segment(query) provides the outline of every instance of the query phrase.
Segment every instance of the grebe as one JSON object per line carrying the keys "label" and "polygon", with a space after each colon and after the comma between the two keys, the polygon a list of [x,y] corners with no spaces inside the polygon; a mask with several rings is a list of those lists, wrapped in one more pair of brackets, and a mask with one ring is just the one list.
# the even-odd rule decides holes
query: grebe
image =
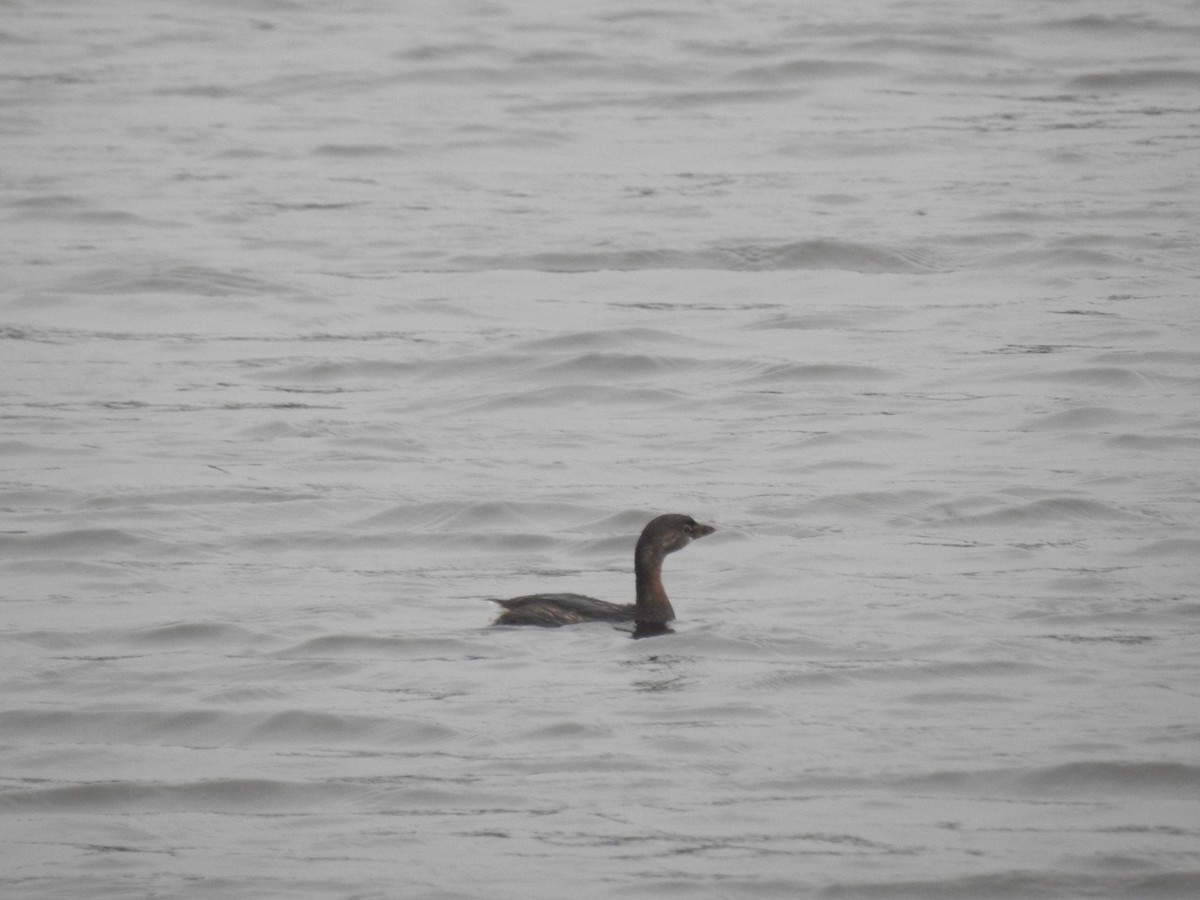
{"label": "grebe", "polygon": [[633,621],[639,632],[656,633],[668,630],[665,625],[676,617],[662,584],[661,569],[664,557],[715,531],[714,527],[698,523],[688,515],[666,514],[657,517],[646,525],[637,542],[634,555],[636,602],[632,604],[616,604],[577,594],[537,594],[496,601],[504,610],[495,621],[494,625],[529,625],[553,627],[589,621]]}

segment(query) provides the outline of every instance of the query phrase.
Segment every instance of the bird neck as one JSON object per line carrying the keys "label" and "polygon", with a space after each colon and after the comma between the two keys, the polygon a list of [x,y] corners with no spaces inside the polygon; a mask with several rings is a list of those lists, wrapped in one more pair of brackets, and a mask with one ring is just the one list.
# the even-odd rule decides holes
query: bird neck
{"label": "bird neck", "polygon": [[662,552],[655,547],[639,545],[635,553],[636,600],[634,617],[636,622],[650,624],[662,624],[673,620],[675,615],[661,581]]}

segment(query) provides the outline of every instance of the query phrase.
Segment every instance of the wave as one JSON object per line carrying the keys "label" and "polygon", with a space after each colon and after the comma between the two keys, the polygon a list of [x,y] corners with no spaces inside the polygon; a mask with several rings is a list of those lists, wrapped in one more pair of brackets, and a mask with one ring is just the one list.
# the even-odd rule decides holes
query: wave
{"label": "wave", "polygon": [[316,360],[303,363],[267,368],[256,365],[255,370],[248,375],[257,380],[281,380],[314,383],[338,383],[357,380],[391,380],[410,375],[416,370],[417,364],[408,361],[360,359],[351,361]]}
{"label": "wave", "polygon": [[674,346],[697,347],[697,339],[693,336],[685,336],[660,329],[640,327],[621,327],[604,330],[587,329],[573,330],[521,340],[512,345],[523,351],[542,351],[589,353],[612,352],[627,352],[633,348],[661,351],[665,347]]}
{"label": "wave", "polygon": [[495,257],[459,256],[451,261],[453,267],[468,270],[528,270],[554,272],[626,271],[689,269],[706,269],[736,271],[767,271],[821,269],[841,270],[868,273],[911,273],[932,271],[933,267],[917,252],[896,250],[880,246],[843,241],[816,239],[776,245],[723,245],[701,250],[650,249],[598,252],[553,252]]}
{"label": "wave", "polygon": [[74,447],[62,447],[49,444],[36,444],[21,440],[6,440],[0,442],[0,456],[17,455],[31,456],[29,455],[44,456],[50,454],[68,456],[85,456],[91,454],[91,450]]}
{"label": "wave", "polygon": [[1034,247],[999,253],[979,259],[978,262],[997,268],[1016,269],[1057,269],[1116,270],[1140,268],[1142,264],[1133,250],[1127,256],[1094,248],[1071,246]]}
{"label": "wave", "polygon": [[576,406],[594,410],[610,407],[658,408],[660,412],[685,403],[690,399],[685,392],[643,387],[617,387],[607,384],[563,384],[514,392],[507,395],[488,398],[472,398],[461,403],[458,408],[464,411],[531,409],[539,411]]}
{"label": "wave", "polygon": [[266,638],[265,634],[240,626],[223,623],[203,622],[178,622],[133,632],[129,636],[128,641],[135,644],[163,648],[184,645],[191,647],[210,645],[225,650],[240,646],[259,643]]}
{"label": "wave", "polygon": [[926,508],[944,499],[946,495],[942,492],[919,490],[903,490],[899,491],[865,491],[826,495],[805,503],[798,509],[794,510],[794,515],[805,515],[823,519],[831,517],[854,516],[874,518],[884,514]]}
{"label": "wave", "polygon": [[871,366],[834,363],[820,363],[804,364],[789,363],[770,366],[760,373],[745,379],[740,384],[768,384],[791,383],[800,384],[819,381],[876,381],[890,379],[895,375],[887,370]]}
{"label": "wave", "polygon": [[747,330],[830,330],[837,331],[850,330],[859,324],[853,317],[827,312],[811,314],[775,315],[761,321],[742,326]]}
{"label": "wave", "polygon": [[[800,669],[776,672],[753,679],[747,686],[750,690],[785,691],[799,687],[819,687],[825,689],[855,684],[880,682],[892,685],[928,683],[938,689],[905,694],[902,699],[907,703],[940,706],[952,703],[977,704],[981,703],[1002,704],[1014,702],[1013,697],[1001,691],[992,692],[965,689],[956,685],[983,681],[991,683],[1016,676],[1033,675],[1047,671],[1043,666],[1012,660],[995,659],[966,662],[957,661],[929,662],[900,659],[884,662],[848,661],[844,659],[834,659],[827,662],[813,662]],[[836,651],[811,644],[803,649],[805,657],[836,656]]]}
{"label": "wave", "polygon": [[[282,698],[273,696],[271,710],[262,712],[208,706],[195,708],[156,711],[98,710],[0,710],[0,725],[11,739],[25,743],[60,744],[66,745],[228,747],[279,746],[313,749],[351,745],[362,750],[385,747],[391,750],[425,748],[462,739],[464,733],[444,723],[421,717],[386,715],[374,716],[305,709],[278,709]],[[321,668],[321,676],[328,677],[328,669]],[[437,651],[430,654],[433,658],[443,658]]]}
{"label": "wave", "polygon": [[1127,366],[1132,364],[1149,365],[1174,364],[1189,372],[1200,366],[1200,352],[1177,350],[1115,350],[1098,354],[1095,358],[1098,362],[1109,363],[1119,363]]}
{"label": "wave", "polygon": [[426,747],[459,739],[462,735],[458,730],[435,722],[408,718],[378,718],[305,710],[287,710],[275,713],[252,729],[242,738],[241,743],[254,745],[265,744],[306,747],[350,744],[360,747],[382,741],[395,748]]}
{"label": "wave", "polygon": [[730,74],[733,80],[766,85],[777,85],[783,83],[797,83],[804,84],[814,79],[842,78],[886,74],[891,71],[890,67],[876,62],[826,58],[799,58],[741,69]]}
{"label": "wave", "polygon": [[38,221],[76,223],[92,226],[126,225],[143,227],[158,228],[161,224],[124,210],[100,208],[84,198],[66,195],[40,195],[21,199],[11,204],[15,212],[14,219],[20,221]]}
{"label": "wave", "polygon": [[369,635],[350,635],[342,634],[317,637],[274,652],[273,657],[284,659],[309,660],[350,658],[355,660],[374,659],[444,659],[463,658],[478,655],[480,648],[467,638],[407,637],[384,637]]}
{"label": "wave", "polygon": [[1076,761],[1045,766],[984,769],[962,769],[931,771],[914,774],[878,775],[874,777],[845,778],[834,776],[802,779],[811,786],[838,788],[888,790],[903,793],[926,793],[981,797],[1028,798],[1120,797],[1130,795],[1149,796],[1200,797],[1200,765],[1174,761],[1136,762],[1100,759]]}
{"label": "wave", "polygon": [[1025,421],[1021,426],[1022,430],[1031,431],[1082,431],[1093,432],[1127,426],[1144,416],[1106,407],[1086,406],[1041,416]]}
{"label": "wave", "polygon": [[1078,76],[1069,81],[1071,86],[1079,89],[1111,91],[1162,90],[1194,90],[1200,87],[1200,71],[1188,69],[1144,69],[1090,73]]}
{"label": "wave", "polygon": [[352,804],[359,792],[335,783],[288,782],[279,780],[242,778],[165,784],[120,781],[85,784],[56,785],[26,790],[11,790],[0,795],[0,808],[10,811],[63,812],[159,811],[184,809],[193,811],[259,813],[290,811],[305,812],[315,808]]}
{"label": "wave", "polygon": [[606,383],[612,378],[642,378],[660,373],[665,369],[698,369],[707,365],[700,359],[672,360],[658,355],[609,352],[584,353],[542,364],[537,368],[540,373],[555,376],[584,376],[604,379]]}
{"label": "wave", "polygon": [[1171,452],[1180,451],[1195,453],[1200,450],[1200,437],[1169,435],[1127,434],[1116,435],[1108,439],[1106,443],[1114,448],[1138,451]]}
{"label": "wave", "polygon": [[1200,538],[1181,538],[1164,539],[1150,542],[1129,552],[1135,556],[1149,558],[1167,558],[1178,557],[1185,561],[1193,561],[1200,558]]}
{"label": "wave", "polygon": [[310,492],[275,488],[248,488],[165,489],[153,492],[138,491],[86,498],[81,505],[89,509],[136,509],[161,506],[173,508],[233,504],[244,504],[287,503],[320,499],[322,495]]}
{"label": "wave", "polygon": [[149,293],[172,293],[213,297],[237,295],[250,296],[273,296],[282,292],[292,296],[296,288],[231,271],[193,264],[160,264],[137,268],[115,268],[99,269],[71,277],[60,283],[59,288],[81,294],[119,295]]}
{"label": "wave", "polygon": [[352,526],[362,528],[400,528],[416,531],[459,531],[468,529],[517,528],[540,526],[548,532],[559,532],[565,528],[595,521],[603,513],[596,507],[564,502],[499,500],[493,501],[454,501],[400,504],[358,520]]}
{"label": "wave", "polygon": [[1055,30],[1059,29],[1077,31],[1112,32],[1123,38],[1131,33],[1140,31],[1155,32],[1170,30],[1170,26],[1160,20],[1149,16],[1142,12],[1114,15],[1088,14],[1062,19],[1058,19],[1047,22],[1044,27]]}
{"label": "wave", "polygon": [[814,896],[831,900],[929,900],[933,898],[972,898],[976,900],[1048,900],[1052,898],[1095,897],[1126,898],[1130,900],[1190,900],[1200,894],[1200,872],[1189,870],[1146,873],[1151,863],[1125,854],[1110,861],[1100,857],[1094,858],[1092,867],[1079,871],[1057,869],[1053,871],[1038,871],[1031,868],[998,871],[939,879],[867,881],[841,880],[820,889]]}
{"label": "wave", "polygon": [[1129,390],[1149,387],[1150,381],[1138,371],[1124,367],[1112,366],[1084,366],[1073,368],[1047,371],[1014,376],[1023,380],[1043,380],[1075,385],[1080,385]]}
{"label": "wave", "polygon": [[1200,798],[1200,766],[1174,762],[1083,761],[1052,766],[1017,774],[1013,783],[1017,790],[1037,796],[1062,795],[1110,796],[1131,793],[1147,793]]}
{"label": "wave", "polygon": [[[218,778],[173,782],[114,781],[78,784],[57,784],[0,794],[0,809],[9,812],[137,813],[176,812],[269,816],[294,813],[317,818],[342,812],[358,815],[365,813],[391,814],[431,812],[443,815],[473,815],[486,810],[489,814],[529,811],[530,798],[516,790],[481,790],[475,778],[429,778],[418,776],[392,775],[384,778],[354,777],[319,782],[273,778]],[[558,811],[566,803],[551,803],[545,812]]]}
{"label": "wave", "polygon": [[11,556],[26,559],[30,557],[74,557],[106,554],[159,553],[173,548],[168,544],[160,540],[144,537],[128,530],[113,528],[78,528],[42,533],[0,533],[0,556]]}
{"label": "wave", "polygon": [[46,557],[29,559],[16,558],[5,561],[4,570],[9,573],[16,574],[35,575],[60,578],[72,577],[82,584],[101,585],[110,585],[114,582],[126,582],[129,577],[129,570],[122,565],[83,561],[65,558],[61,554]]}
{"label": "wave", "polygon": [[[938,511],[945,516],[944,521],[964,526],[975,525],[995,526],[1028,525],[1042,523],[1102,521],[1134,521],[1144,519],[1142,515],[1114,505],[1080,497],[1064,495],[1014,503],[989,497],[978,497],[937,506]],[[967,505],[997,505],[994,509],[975,513],[955,512]]]}

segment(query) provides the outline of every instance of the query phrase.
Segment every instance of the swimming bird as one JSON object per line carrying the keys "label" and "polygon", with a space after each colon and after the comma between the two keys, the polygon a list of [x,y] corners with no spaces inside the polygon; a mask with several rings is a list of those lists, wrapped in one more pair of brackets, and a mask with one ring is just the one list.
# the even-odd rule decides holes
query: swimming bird
{"label": "swimming bird", "polygon": [[661,580],[661,567],[666,555],[682,549],[694,540],[713,533],[715,529],[683,514],[665,514],[655,518],[645,526],[637,542],[634,553],[636,599],[633,604],[616,604],[577,594],[561,593],[527,595],[505,600],[494,600],[503,608],[494,625],[529,625],[553,627],[589,621],[634,622],[639,633],[657,633],[667,630],[666,624],[676,618]]}

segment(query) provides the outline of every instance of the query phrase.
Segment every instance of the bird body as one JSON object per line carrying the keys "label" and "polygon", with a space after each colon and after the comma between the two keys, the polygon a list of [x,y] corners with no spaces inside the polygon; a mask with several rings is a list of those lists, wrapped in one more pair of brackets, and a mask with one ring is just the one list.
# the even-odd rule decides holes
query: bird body
{"label": "bird body", "polygon": [[643,530],[635,547],[634,558],[636,597],[634,604],[616,604],[573,593],[532,594],[496,602],[503,608],[494,625],[529,625],[552,627],[590,621],[634,622],[639,628],[662,629],[676,617],[661,581],[661,567],[665,556],[686,546],[692,541],[712,533],[715,529],[682,514],[666,514],[653,519]]}

